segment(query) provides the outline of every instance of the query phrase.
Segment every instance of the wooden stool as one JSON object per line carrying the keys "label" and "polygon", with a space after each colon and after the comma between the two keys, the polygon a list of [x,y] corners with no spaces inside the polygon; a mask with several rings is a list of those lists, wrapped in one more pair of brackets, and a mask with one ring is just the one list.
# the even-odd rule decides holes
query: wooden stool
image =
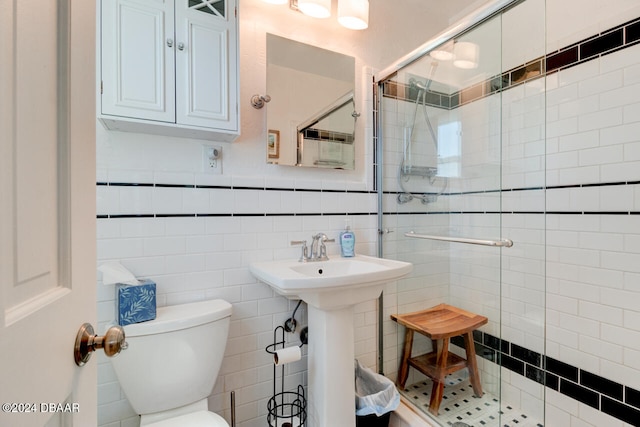
{"label": "wooden stool", "polygon": [[[406,314],[391,315],[391,318],[406,328],[403,352],[397,382],[399,387],[404,388],[410,365],[433,380],[432,394],[430,400],[429,411],[436,416],[443,396],[445,376],[452,373],[465,368],[469,368],[470,382],[476,396],[480,397],[483,393],[477,366],[475,348],[472,334],[474,330],[488,322],[488,318],[445,304],[441,304],[429,309]],[[414,331],[429,337],[432,341],[434,351],[411,358]],[[466,360],[448,351],[450,338],[461,334],[464,338],[466,354]]]}

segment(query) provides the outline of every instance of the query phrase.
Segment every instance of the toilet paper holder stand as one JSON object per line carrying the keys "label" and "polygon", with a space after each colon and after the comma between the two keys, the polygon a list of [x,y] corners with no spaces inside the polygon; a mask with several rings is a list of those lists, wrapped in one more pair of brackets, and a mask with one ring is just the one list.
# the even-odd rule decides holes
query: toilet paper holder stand
{"label": "toilet paper holder stand", "polygon": [[[284,363],[277,366],[276,362],[277,351],[285,349],[285,328],[282,326],[277,326],[273,333],[273,342],[266,347],[266,352],[274,356],[273,375],[273,395],[268,401],[267,406],[268,412],[267,417],[268,425],[272,427],[302,427],[306,426],[306,399],[303,385],[298,385],[296,391],[285,391],[284,387],[285,367]],[[280,368],[280,373],[278,376],[278,368]],[[300,347],[305,343],[303,342]]]}

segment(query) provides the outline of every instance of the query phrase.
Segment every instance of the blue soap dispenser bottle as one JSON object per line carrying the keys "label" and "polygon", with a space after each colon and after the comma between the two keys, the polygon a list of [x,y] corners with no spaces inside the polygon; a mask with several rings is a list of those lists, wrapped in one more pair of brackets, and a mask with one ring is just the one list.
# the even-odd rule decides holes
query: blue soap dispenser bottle
{"label": "blue soap dispenser bottle", "polygon": [[355,246],[355,237],[354,233],[350,229],[348,222],[345,227],[345,230],[340,233],[341,257],[355,257],[355,252],[354,248]]}

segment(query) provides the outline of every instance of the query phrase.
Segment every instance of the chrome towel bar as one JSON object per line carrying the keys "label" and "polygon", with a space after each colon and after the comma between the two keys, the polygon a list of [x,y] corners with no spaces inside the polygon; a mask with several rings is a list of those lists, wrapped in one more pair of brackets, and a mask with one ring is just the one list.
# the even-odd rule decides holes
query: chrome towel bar
{"label": "chrome towel bar", "polygon": [[455,237],[441,236],[418,234],[412,231],[404,234],[407,237],[433,240],[453,242],[481,245],[487,246],[504,247],[512,247],[514,242],[509,239],[493,240],[478,239]]}

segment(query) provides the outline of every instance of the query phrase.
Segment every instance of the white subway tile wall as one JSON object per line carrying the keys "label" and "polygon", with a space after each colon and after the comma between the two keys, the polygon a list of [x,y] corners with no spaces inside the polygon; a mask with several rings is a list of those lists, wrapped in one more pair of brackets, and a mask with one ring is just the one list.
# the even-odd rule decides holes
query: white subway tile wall
{"label": "white subway tile wall", "polygon": [[[211,409],[229,417],[229,392],[235,389],[239,425],[257,426],[264,422],[267,400],[272,390],[272,362],[264,349],[272,340],[274,328],[284,322],[293,311],[295,303],[277,295],[266,285],[258,282],[248,271],[248,264],[255,260],[283,258],[297,259],[299,249],[289,245],[289,240],[306,239],[321,230],[331,236],[337,236],[342,226],[339,220],[345,217],[301,216],[286,215],[281,217],[248,217],[242,216],[194,218],[113,218],[98,220],[98,264],[111,260],[118,260],[138,277],[151,277],[158,285],[158,305],[170,305],[205,299],[222,298],[232,303],[234,309],[226,354],[214,393],[210,399]],[[105,425],[112,422],[136,417],[120,390],[109,361],[102,356],[99,361],[99,404],[100,424]],[[356,307],[356,356],[369,366],[376,365],[377,331],[376,302],[372,301]],[[377,227],[375,214],[348,218],[356,219],[357,252],[375,254],[368,250],[374,247]],[[106,286],[99,282],[98,305],[100,330],[113,321],[115,316],[114,286]],[[287,382],[306,384],[306,361],[305,357],[301,362],[287,367]],[[339,256],[339,245],[328,244],[329,256]],[[303,308],[295,315],[302,324],[306,324],[306,313]],[[298,334],[287,336],[287,340],[298,341]],[[350,198],[350,193],[341,193],[342,198]],[[367,196],[375,199],[374,193]]]}

